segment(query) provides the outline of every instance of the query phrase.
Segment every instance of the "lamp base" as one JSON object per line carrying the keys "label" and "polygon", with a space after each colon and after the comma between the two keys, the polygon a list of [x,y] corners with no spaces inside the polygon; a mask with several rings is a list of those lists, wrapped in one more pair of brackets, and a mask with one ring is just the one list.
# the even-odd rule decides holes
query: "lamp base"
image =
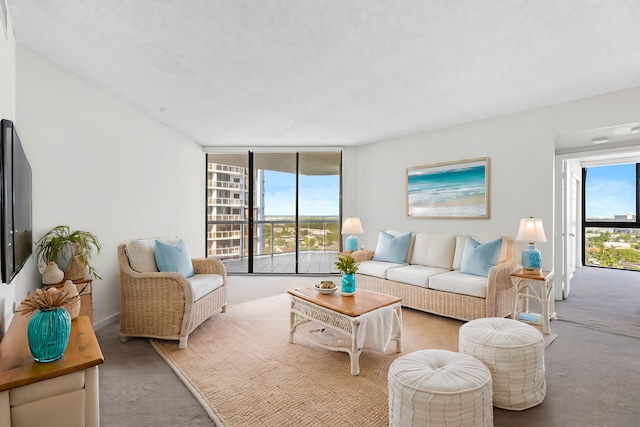
{"label": "lamp base", "polygon": [[527,268],[523,267],[523,274],[530,275],[540,276],[542,273],[542,272],[541,268]]}
{"label": "lamp base", "polygon": [[345,246],[345,250],[348,251],[356,251],[358,248],[358,239],[356,236],[352,235],[346,239]]}
{"label": "lamp base", "polygon": [[541,253],[532,242],[528,247],[522,251],[522,264],[524,273],[533,275],[536,274],[541,274]]}

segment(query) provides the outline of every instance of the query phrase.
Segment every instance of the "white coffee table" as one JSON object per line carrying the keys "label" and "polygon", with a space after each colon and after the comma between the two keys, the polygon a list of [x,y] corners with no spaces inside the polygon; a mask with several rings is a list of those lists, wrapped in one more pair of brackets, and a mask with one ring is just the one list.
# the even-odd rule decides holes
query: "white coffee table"
{"label": "white coffee table", "polygon": [[[392,305],[398,319],[402,322],[401,298],[364,290],[359,290],[352,296],[343,296],[338,292],[331,295],[320,294],[313,288],[300,289],[288,290],[291,299],[289,343],[293,343],[293,337],[297,327],[302,324],[311,321],[317,322],[324,327],[346,335],[348,339],[348,345],[333,345],[310,339],[316,345],[329,350],[346,352],[350,355],[351,369],[351,375],[360,375],[359,359],[362,349],[358,347],[359,328],[363,315]],[[402,352],[401,334],[399,330],[391,339],[396,342],[396,352]]]}

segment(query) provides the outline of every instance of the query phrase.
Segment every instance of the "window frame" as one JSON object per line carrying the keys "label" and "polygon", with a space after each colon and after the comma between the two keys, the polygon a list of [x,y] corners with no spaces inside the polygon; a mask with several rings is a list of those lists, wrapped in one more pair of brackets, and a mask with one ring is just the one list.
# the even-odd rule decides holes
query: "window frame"
{"label": "window frame", "polygon": [[[586,244],[587,246],[586,231],[587,228],[619,228],[640,229],[640,162],[635,163],[636,168],[635,187],[635,222],[627,221],[587,221],[586,217],[587,213],[587,199],[586,195],[588,174],[587,171],[590,167],[582,167],[582,210],[581,215],[582,231],[582,235],[585,236],[582,240],[581,262],[583,266],[602,268],[613,268],[611,267],[600,267],[586,264]],[[617,166],[625,163],[614,163],[601,166]],[[592,168],[597,166],[590,166]]]}

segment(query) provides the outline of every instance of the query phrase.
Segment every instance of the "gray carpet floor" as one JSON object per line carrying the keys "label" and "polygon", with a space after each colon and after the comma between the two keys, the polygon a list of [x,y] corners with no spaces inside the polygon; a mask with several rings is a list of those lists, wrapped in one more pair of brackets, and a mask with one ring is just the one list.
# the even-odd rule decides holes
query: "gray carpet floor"
{"label": "gray carpet floor", "polygon": [[[640,272],[616,271],[593,268],[580,268],[575,275],[568,300],[556,301],[555,309],[558,319],[551,323],[552,332],[560,336],[545,350],[547,394],[543,404],[524,411],[508,411],[494,408],[494,426],[635,426],[640,415],[640,299]],[[100,402],[101,424],[105,426],[187,426],[214,425],[202,408],[172,371],[156,353],[146,339],[132,339],[122,345],[118,338],[119,323],[115,322],[96,331],[106,362],[100,366]],[[292,287],[308,286],[322,279],[317,277],[229,276],[229,311],[236,304],[281,293]],[[223,314],[217,314],[200,327],[215,327],[215,317]],[[339,280],[336,275],[331,280]]]}

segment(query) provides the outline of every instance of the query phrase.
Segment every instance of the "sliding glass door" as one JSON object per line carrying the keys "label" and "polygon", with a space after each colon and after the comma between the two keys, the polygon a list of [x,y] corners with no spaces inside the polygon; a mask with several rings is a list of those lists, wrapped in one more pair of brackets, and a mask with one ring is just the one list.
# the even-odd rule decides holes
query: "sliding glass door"
{"label": "sliding glass door", "polygon": [[334,272],[333,266],[340,248],[340,196],[341,152],[263,153],[249,153],[243,154],[207,154],[207,255],[221,259],[225,264],[229,273],[263,273],[286,274],[307,273],[324,274]]}
{"label": "sliding glass door", "polygon": [[260,236],[253,251],[253,273],[278,273],[291,274],[296,273],[296,254],[298,247],[298,231],[296,225],[296,197],[297,193],[296,158],[296,153],[257,153],[253,155],[254,161],[254,178],[257,189],[254,193],[257,199],[254,204],[261,207],[256,211],[253,223]]}
{"label": "sliding glass door", "polygon": [[337,254],[340,249],[340,223],[341,153],[309,153],[303,152],[298,154],[298,224],[299,236],[298,273],[324,273],[335,272],[334,263],[337,259]]}

